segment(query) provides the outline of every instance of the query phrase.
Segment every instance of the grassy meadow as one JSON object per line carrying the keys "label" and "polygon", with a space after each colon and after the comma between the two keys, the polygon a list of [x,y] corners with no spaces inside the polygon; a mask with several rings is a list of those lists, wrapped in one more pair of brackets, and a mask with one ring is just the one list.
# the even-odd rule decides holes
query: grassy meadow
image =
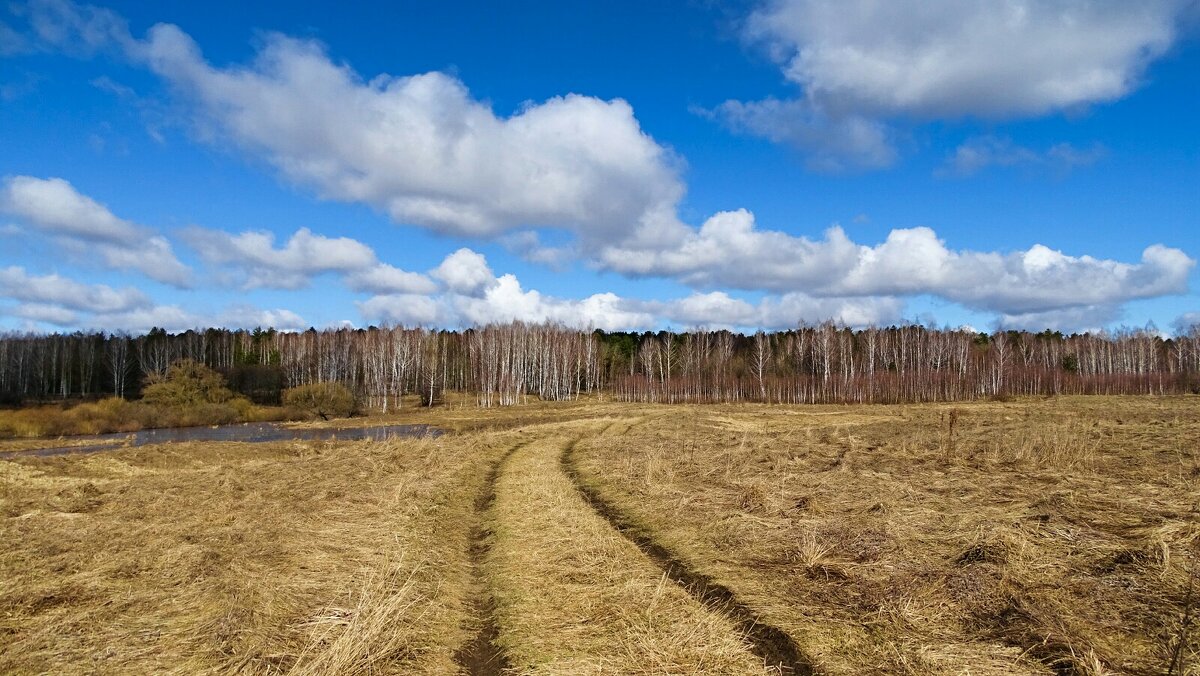
{"label": "grassy meadow", "polygon": [[1200,399],[1181,397],[1084,397],[894,406],[639,405],[592,401],[483,409],[454,404],[354,420],[354,424],[428,423],[446,430],[443,436],[382,442],[183,443],[49,457],[9,456],[0,467],[0,673],[498,674],[503,673],[1200,674],[1195,618],[1200,611]]}

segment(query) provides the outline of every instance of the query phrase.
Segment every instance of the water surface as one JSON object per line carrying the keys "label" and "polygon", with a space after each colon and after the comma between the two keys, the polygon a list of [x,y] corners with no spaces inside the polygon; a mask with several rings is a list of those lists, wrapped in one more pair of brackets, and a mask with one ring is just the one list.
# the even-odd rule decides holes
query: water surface
{"label": "water surface", "polygon": [[0,458],[19,456],[51,456],[69,453],[103,451],[154,444],[175,443],[192,441],[256,443],[295,440],[336,441],[354,441],[363,440],[380,441],[440,434],[440,430],[427,425],[391,425],[345,428],[307,428],[287,427],[274,423],[263,422],[219,426],[148,429],[135,432],[69,437],[78,445],[0,452]]}

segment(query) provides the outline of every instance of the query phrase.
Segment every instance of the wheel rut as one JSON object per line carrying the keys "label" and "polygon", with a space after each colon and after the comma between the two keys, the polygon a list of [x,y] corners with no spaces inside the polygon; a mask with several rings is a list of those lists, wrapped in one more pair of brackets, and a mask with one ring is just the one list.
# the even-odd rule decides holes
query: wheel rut
{"label": "wheel rut", "polygon": [[583,482],[576,468],[574,455],[579,440],[574,440],[566,446],[560,458],[562,469],[591,508],[638,548],[672,580],[702,604],[725,614],[746,635],[752,650],[767,666],[779,669],[782,674],[808,676],[816,673],[810,661],[785,631],[760,621],[754,611],[737,597],[733,591],[702,572],[697,571],[639,527],[594,489]]}
{"label": "wheel rut", "polygon": [[472,603],[472,615],[480,619],[480,625],[472,638],[455,652],[454,659],[465,672],[473,676],[498,676],[511,666],[503,650],[496,642],[499,635],[499,628],[495,614],[495,603],[482,570],[490,548],[491,531],[486,522],[486,518],[495,500],[496,495],[495,486],[503,467],[512,455],[527,444],[522,443],[514,446],[492,465],[485,480],[484,487],[476,497],[473,507],[474,518],[469,555],[474,587],[477,591]]}

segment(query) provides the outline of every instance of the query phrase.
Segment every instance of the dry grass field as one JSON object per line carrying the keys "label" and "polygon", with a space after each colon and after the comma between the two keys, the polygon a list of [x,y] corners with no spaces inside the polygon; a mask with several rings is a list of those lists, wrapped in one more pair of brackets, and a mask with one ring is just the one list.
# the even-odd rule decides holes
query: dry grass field
{"label": "dry grass field", "polygon": [[467,405],[415,410],[353,424],[420,422],[447,430],[442,437],[380,442],[184,443],[50,457],[12,456],[0,461],[0,673],[506,673],[1129,674],[1200,673],[1195,617],[1200,611],[1200,399],[1094,397],[904,406],[639,406],[592,401],[480,410]]}

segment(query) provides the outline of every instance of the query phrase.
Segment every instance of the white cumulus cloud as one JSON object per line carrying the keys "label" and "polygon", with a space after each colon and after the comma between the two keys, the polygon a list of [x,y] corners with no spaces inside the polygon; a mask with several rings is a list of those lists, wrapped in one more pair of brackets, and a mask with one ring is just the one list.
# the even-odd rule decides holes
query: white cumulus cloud
{"label": "white cumulus cloud", "polygon": [[1147,66],[1174,45],[1189,0],[1146,0],[1142,2],[1112,2],[1105,0],[891,0],[768,0],[745,21],[745,38],[766,47],[786,77],[800,89],[795,101],[728,102],[715,111],[735,128],[800,147],[818,168],[873,168],[888,165],[895,152],[885,125],[896,120],[928,120],[970,117],[990,119],[1034,116],[1121,99],[1139,86]]}
{"label": "white cumulus cloud", "polygon": [[441,327],[449,325],[443,308],[435,297],[416,294],[386,294],[373,296],[357,303],[358,310],[367,321],[393,325]]}
{"label": "white cumulus cloud", "polygon": [[473,98],[461,81],[439,71],[400,77],[381,74],[369,79],[330,59],[318,43],[271,34],[252,64],[218,69],[207,62],[192,39],[175,26],[159,24],[130,51],[194,104],[199,123],[265,158],[292,180],[312,187],[327,198],[371,204],[397,220],[459,235],[495,235],[511,229],[544,226],[569,227],[584,237],[653,227],[664,219],[670,223],[683,190],[672,154],[642,131],[628,103],[571,94],[527,105],[509,117],[498,116],[489,106]]}
{"label": "white cumulus cloud", "polygon": [[106,267],[121,270],[135,270],[152,279],[179,287],[190,285],[190,270],[176,258],[169,241],[148,229],[116,216],[104,205],[79,192],[66,180],[59,178],[38,178],[30,176],[10,176],[0,182],[0,209],[41,232],[54,237],[68,249],[81,255],[97,256]]}
{"label": "white cumulus cloud", "polygon": [[306,228],[299,228],[281,247],[276,247],[274,234],[263,231],[251,231],[235,234],[193,226],[183,233],[184,240],[207,262],[230,270],[238,282],[246,289],[261,288],[296,289],[308,287],[315,276],[328,273],[343,275],[348,286],[353,290],[377,293],[428,292],[434,290],[434,283],[423,275],[405,271],[379,261],[371,247],[355,239],[344,237],[332,238],[317,234]]}
{"label": "white cumulus cloud", "polygon": [[497,281],[484,256],[467,248],[462,248],[447,256],[443,261],[431,274],[441,281],[453,292],[460,295],[477,296],[496,285]]}
{"label": "white cumulus cloud", "polygon": [[710,327],[787,328],[799,323],[832,320],[855,326],[896,322],[902,316],[903,300],[892,298],[814,298],[798,292],[766,297],[754,304],[721,292],[695,293],[680,299],[664,301],[624,298],[608,291],[579,298],[564,298],[547,295],[535,289],[525,289],[514,274],[495,276],[483,255],[465,248],[447,256],[442,267],[456,268],[467,263],[474,274],[469,284],[460,283],[461,277],[448,276],[440,293],[432,295],[408,294],[377,295],[357,304],[366,321],[410,325],[467,326],[513,321],[538,322],[550,321],[578,327],[591,327],[606,330],[646,330],[668,325],[679,327]]}
{"label": "white cumulus cloud", "polygon": [[131,287],[116,290],[106,285],[88,285],[56,274],[42,275],[30,275],[20,266],[11,266],[6,268],[0,268],[0,296],[26,303],[57,306],[71,310],[90,312],[121,312],[151,306],[151,301],[143,292]]}
{"label": "white cumulus cloud", "polygon": [[1006,330],[1025,330],[1036,332],[1047,330],[1061,331],[1065,333],[1078,332],[1100,332],[1106,326],[1120,319],[1123,314],[1119,306],[1108,304],[1086,305],[1050,311],[1036,311],[1020,313],[1005,313],[998,316],[995,322],[995,327]]}
{"label": "white cumulus cloud", "polygon": [[212,325],[233,328],[274,328],[281,331],[300,331],[305,329],[308,325],[300,315],[293,311],[284,308],[268,309],[263,309],[248,305],[238,305],[230,307],[215,316],[215,321],[204,324],[196,324],[196,326],[205,326]]}
{"label": "white cumulus cloud", "polygon": [[143,332],[155,327],[176,331],[212,326],[236,328],[273,327],[283,330],[303,330],[307,325],[299,314],[284,308],[262,309],[243,304],[233,305],[220,312],[198,312],[172,304],[157,303],[140,290],[130,287],[117,289],[101,284],[88,284],[56,274],[41,275],[29,274],[23,267],[0,268],[0,317],[14,317],[67,330],[82,329],[90,330]]}
{"label": "white cumulus cloud", "polygon": [[1041,245],[1010,253],[950,250],[931,228],[893,229],[882,244],[866,245],[853,242],[839,226],[828,229],[821,241],[757,228],[752,214],[745,210],[718,213],[672,246],[657,248],[616,245],[603,250],[600,258],[608,268],[630,275],[672,277],[696,287],[802,292],[815,297],[935,295],[976,309],[1011,314],[1095,304],[1117,304],[1130,300],[1186,292],[1188,275],[1196,262],[1178,249],[1155,244],[1145,249],[1138,264],[1064,254]]}
{"label": "white cumulus cloud", "polygon": [[1146,66],[1173,45],[1186,0],[1148,0],[1132,3],[1091,0],[895,0],[883,3],[870,0],[773,0],[749,18],[746,29],[750,37],[765,40],[781,63],[786,77],[804,88],[806,94],[866,110],[936,117],[969,115],[992,116],[1039,114],[1072,106],[1115,100],[1136,87]]}
{"label": "white cumulus cloud", "polygon": [[26,320],[64,327],[76,325],[79,319],[79,313],[58,305],[35,303],[23,303],[9,309],[7,313]]}

